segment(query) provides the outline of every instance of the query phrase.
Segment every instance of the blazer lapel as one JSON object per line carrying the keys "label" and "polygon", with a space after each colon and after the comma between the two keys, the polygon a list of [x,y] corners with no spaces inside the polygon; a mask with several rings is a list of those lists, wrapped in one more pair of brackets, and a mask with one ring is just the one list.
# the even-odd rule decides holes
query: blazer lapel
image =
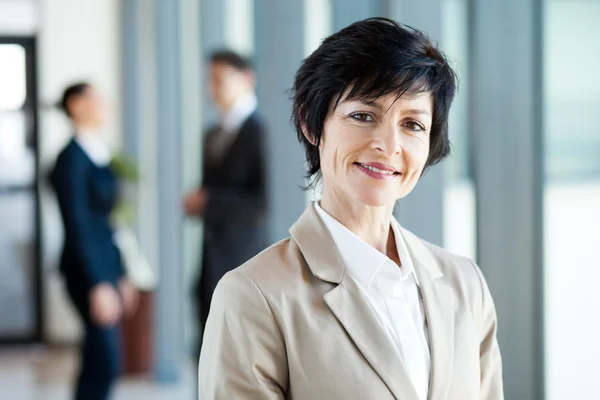
{"label": "blazer lapel", "polygon": [[381,378],[395,397],[404,400],[418,400],[418,395],[408,375],[404,364],[398,355],[392,342],[358,284],[350,275],[346,273],[346,268],[329,233],[314,208],[312,203],[295,225],[291,228],[290,232],[306,260],[309,267],[314,275],[323,280],[337,284],[333,289],[324,295],[324,300],[369,364]]}
{"label": "blazer lapel", "polygon": [[411,399],[418,400],[418,396],[404,365],[394,346],[367,300],[361,292],[359,285],[351,276],[345,275],[340,285],[323,296],[326,303],[343,326],[365,358],[385,383],[394,396],[398,399]]}
{"label": "blazer lapel", "polygon": [[420,239],[403,229],[403,237],[409,250],[419,281],[428,327],[431,357],[431,369],[429,391],[429,399],[446,399],[453,372],[454,342],[454,298],[452,289],[442,281],[443,274],[439,268],[438,262]]}

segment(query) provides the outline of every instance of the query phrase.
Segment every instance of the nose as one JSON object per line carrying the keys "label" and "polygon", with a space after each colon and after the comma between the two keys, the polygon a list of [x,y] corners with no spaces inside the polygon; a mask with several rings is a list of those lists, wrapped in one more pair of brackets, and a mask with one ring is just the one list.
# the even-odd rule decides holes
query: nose
{"label": "nose", "polygon": [[387,157],[393,156],[402,151],[402,134],[400,128],[397,124],[386,124],[377,129],[376,137],[373,143],[376,150]]}

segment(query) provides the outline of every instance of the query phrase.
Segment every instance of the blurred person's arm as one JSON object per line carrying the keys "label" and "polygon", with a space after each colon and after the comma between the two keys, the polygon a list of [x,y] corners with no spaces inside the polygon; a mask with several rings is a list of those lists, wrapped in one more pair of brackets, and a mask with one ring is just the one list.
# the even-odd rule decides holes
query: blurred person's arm
{"label": "blurred person's arm", "polygon": [[111,327],[116,325],[122,315],[123,309],[121,305],[121,300],[114,287],[108,283],[100,283],[92,288],[89,294],[90,312],[90,316],[97,325],[103,327]]}
{"label": "blurred person's arm", "polygon": [[211,303],[211,308],[205,331],[199,365],[199,399],[262,399],[275,400],[284,399],[288,383],[287,359],[284,341],[269,304],[256,284],[244,273],[236,270],[225,275],[218,284]]}
{"label": "blurred person's arm", "polygon": [[129,280],[128,278],[124,277],[119,280],[118,285],[118,289],[123,308],[123,316],[128,317],[134,315],[137,310],[139,303],[139,292]]}
{"label": "blurred person's arm", "polygon": [[480,363],[480,369],[481,373],[480,377],[481,397],[482,400],[500,400],[504,399],[503,389],[502,368],[501,356],[497,339],[497,318],[495,308],[491,294],[483,276],[479,268],[475,265],[473,265],[478,275],[481,286],[482,307],[481,322]]}

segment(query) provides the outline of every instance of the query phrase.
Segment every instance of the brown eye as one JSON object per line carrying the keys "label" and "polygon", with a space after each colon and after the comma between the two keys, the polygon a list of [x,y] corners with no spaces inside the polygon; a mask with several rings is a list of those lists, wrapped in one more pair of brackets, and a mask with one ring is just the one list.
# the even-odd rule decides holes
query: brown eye
{"label": "brown eye", "polygon": [[423,132],[426,130],[425,129],[420,123],[413,121],[409,121],[404,124],[404,126],[405,126],[410,130],[414,132]]}
{"label": "brown eye", "polygon": [[374,121],[372,116],[371,115],[367,113],[358,112],[350,115],[350,117],[356,121],[361,122],[372,122]]}

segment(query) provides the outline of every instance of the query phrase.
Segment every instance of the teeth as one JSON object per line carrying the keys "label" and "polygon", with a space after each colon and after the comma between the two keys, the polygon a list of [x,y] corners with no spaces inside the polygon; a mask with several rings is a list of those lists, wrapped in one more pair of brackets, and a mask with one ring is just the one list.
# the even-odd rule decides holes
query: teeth
{"label": "teeth", "polygon": [[370,166],[362,164],[361,164],[364,168],[368,169],[374,172],[386,175],[392,175],[395,173],[391,171],[381,170],[375,167]]}

